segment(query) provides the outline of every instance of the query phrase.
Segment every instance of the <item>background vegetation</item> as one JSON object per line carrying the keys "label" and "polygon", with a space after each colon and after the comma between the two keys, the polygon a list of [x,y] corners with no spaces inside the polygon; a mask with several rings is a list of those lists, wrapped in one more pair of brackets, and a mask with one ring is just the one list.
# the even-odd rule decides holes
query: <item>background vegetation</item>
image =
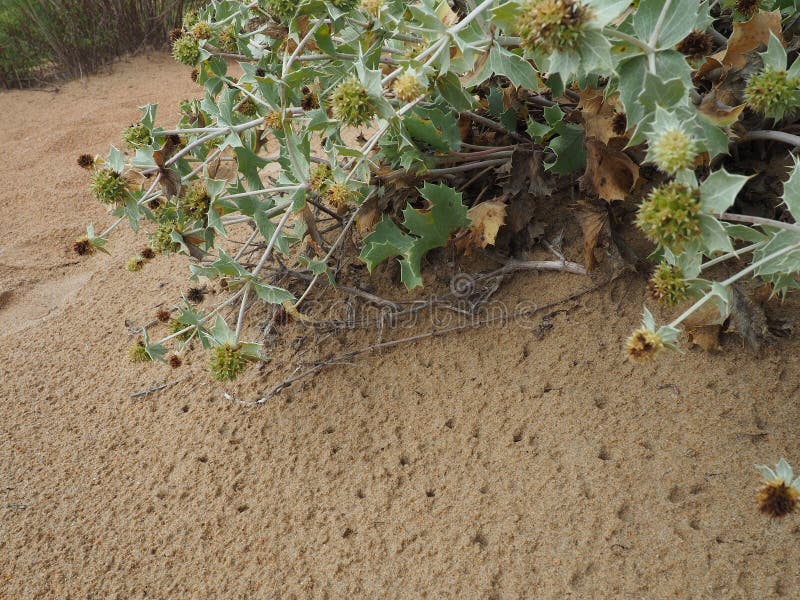
{"label": "background vegetation", "polygon": [[4,87],[15,87],[29,85],[46,78],[56,77],[71,78],[87,74],[120,55],[148,47],[166,45],[169,30],[180,25],[183,11],[199,2],[192,0],[0,0],[0,83]]}

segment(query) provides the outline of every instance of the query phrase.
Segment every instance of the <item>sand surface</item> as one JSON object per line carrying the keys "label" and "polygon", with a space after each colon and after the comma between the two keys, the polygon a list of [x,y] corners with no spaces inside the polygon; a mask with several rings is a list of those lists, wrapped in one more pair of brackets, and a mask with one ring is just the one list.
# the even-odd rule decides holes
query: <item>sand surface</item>
{"label": "sand surface", "polygon": [[[162,124],[174,122],[178,100],[198,93],[186,70],[163,55],[146,55],[115,65],[112,72],[62,86],[58,92],[0,92],[4,151],[0,179],[0,598],[739,598],[796,597],[800,586],[800,516],[774,521],[757,514],[753,500],[759,480],[751,465],[785,457],[800,467],[800,341],[789,339],[754,356],[732,336],[724,340],[724,352],[672,354],[650,366],[633,366],[622,355],[623,340],[638,322],[645,290],[642,278],[631,275],[565,305],[536,327],[500,326],[419,342],[332,369],[253,410],[225,399],[224,392],[253,396],[267,384],[252,375],[241,388],[210,383],[199,353],[177,372],[160,365],[132,365],[125,358],[131,324],[146,321],[160,302],[172,303],[186,284],[187,264],[179,257],[157,260],[137,275],[124,270],[125,260],[141,242],[124,230],[109,243],[110,254],[79,260],[68,247],[89,221],[103,227],[112,220],[86,190],[87,176],[74,162],[80,152],[102,153],[139,114],[135,106],[157,100]],[[588,281],[572,274],[525,274],[508,279],[502,298],[544,303],[583,288]],[[131,393],[179,378],[175,387],[143,398],[130,398]],[[797,301],[783,309],[797,315]]]}

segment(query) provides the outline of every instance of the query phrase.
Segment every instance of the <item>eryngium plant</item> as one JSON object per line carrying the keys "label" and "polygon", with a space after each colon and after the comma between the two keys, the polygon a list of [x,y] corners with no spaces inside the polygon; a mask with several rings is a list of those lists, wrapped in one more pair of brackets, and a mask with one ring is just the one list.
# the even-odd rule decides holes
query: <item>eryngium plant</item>
{"label": "eryngium plant", "polygon": [[[216,0],[184,19],[184,29],[172,33],[174,58],[192,68],[202,99],[183,102],[181,122],[168,129],[156,124],[156,106],[143,106],[141,120],[125,131],[128,155],[112,147],[107,157],[81,163],[93,170],[92,189],[118,220],[98,236],[91,227],[75,246],[84,255],[103,248],[112,229],[125,220],[135,229],[147,221],[151,253],[179,252],[191,257],[191,277],[216,281],[227,291],[217,306],[200,308],[185,301],[174,317],[169,335],[151,342],[146,331],[131,357],[164,360],[168,344],[196,340],[214,352],[209,366],[218,380],[234,379],[250,361],[264,356],[259,344],[241,341],[243,323],[255,298],[295,315],[317,282],[334,281],[333,259],[365,205],[373,213],[398,179],[418,190],[414,204],[372,220],[370,233],[356,240],[369,271],[384,260],[399,260],[401,279],[409,289],[421,285],[421,258],[470,224],[466,209],[477,200],[465,181],[506,168],[517,152],[535,150],[552,178],[590,170],[585,148],[591,143],[638,170],[638,162],[655,166],[650,185],[610,193],[601,186],[585,186],[588,193],[614,203],[629,193],[641,203],[638,222],[655,245],[658,268],[653,284],[658,297],[674,303],[692,294],[697,302],[668,325],[658,327],[649,311],[626,347],[636,360],[648,360],[665,348],[675,348],[681,322],[705,302],[717,302],[721,320],[729,313],[729,285],[743,277],[760,276],[780,295],[796,287],[800,258],[800,169],[795,163],[784,186],[782,218],[757,219],[732,212],[733,204],[749,177],[719,166],[733,144],[752,138],[798,143],[797,136],[772,130],[797,107],[799,60],[790,65],[782,40],[781,17],[793,17],[791,2],[760,2],[747,20],[725,2],[714,6],[690,0],[482,0],[465,12],[456,12],[444,1],[350,0],[250,1]],[[743,59],[719,31],[712,31],[714,18],[759,39],[763,52]],[[750,257],[750,264],[719,283],[701,278],[704,269],[735,257]],[[278,256],[302,276],[281,287],[269,273]],[[240,223],[251,227],[248,240],[228,253],[218,244]],[[721,88],[719,72],[734,74],[747,62],[741,89]],[[238,309],[231,328],[219,314],[227,307]],[[593,111],[584,98],[597,97],[602,107]],[[727,105],[716,100],[724,90]]]}

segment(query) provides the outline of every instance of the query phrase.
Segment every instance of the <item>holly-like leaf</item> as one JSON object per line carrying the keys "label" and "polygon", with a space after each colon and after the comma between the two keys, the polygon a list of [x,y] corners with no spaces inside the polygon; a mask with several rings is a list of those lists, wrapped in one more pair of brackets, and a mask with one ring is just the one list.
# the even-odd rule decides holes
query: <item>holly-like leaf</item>
{"label": "holly-like leaf", "polygon": [[800,160],[796,159],[791,171],[789,179],[784,183],[783,196],[783,200],[796,222],[800,224]]}
{"label": "holly-like leaf", "polygon": [[713,173],[701,184],[700,189],[702,207],[705,212],[717,215],[726,211],[729,207],[733,205],[737,195],[750,177],[741,175],[731,174],[722,168]]}

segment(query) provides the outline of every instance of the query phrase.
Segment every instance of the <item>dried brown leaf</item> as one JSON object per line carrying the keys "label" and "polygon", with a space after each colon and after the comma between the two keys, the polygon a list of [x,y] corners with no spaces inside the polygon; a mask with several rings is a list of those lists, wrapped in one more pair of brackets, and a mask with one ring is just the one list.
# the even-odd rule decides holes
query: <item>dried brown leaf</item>
{"label": "dried brown leaf", "polygon": [[610,236],[610,229],[608,209],[605,205],[598,205],[585,201],[579,203],[576,207],[575,213],[583,234],[584,240],[584,261],[587,272],[594,270],[597,264],[594,252],[603,234]]}
{"label": "dried brown leaf", "polygon": [[608,202],[619,200],[624,200],[633,189],[639,178],[639,168],[624,152],[611,148],[604,143],[594,138],[587,138],[585,143],[587,152],[587,164],[585,172],[581,179],[581,185],[587,191]]}
{"label": "dried brown leaf", "polygon": [[499,230],[505,222],[507,207],[503,199],[496,199],[477,204],[468,211],[468,216],[471,222],[465,234],[456,241],[456,246],[468,256],[473,247],[484,248],[489,245],[494,245]]}

